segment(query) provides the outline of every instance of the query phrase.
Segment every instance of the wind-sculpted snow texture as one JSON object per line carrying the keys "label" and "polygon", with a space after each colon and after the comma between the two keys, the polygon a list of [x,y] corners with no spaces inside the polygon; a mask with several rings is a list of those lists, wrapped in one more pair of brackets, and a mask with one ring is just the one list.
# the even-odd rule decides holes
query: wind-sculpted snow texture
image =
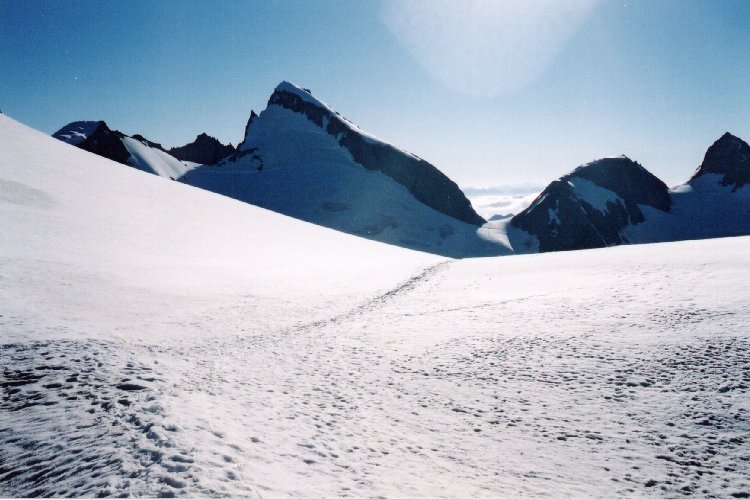
{"label": "wind-sculpted snow texture", "polygon": [[749,237],[482,259],[447,260],[345,235],[117,165],[60,143],[0,116],[0,215],[11,237],[0,240],[0,496],[493,497],[555,496],[740,497],[750,494],[750,393]]}

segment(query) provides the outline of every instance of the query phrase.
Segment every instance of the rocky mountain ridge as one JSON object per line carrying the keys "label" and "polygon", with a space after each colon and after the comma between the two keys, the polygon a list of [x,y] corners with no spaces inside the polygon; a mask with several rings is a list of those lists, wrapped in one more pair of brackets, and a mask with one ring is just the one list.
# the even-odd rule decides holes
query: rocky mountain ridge
{"label": "rocky mountain ridge", "polygon": [[284,81],[275,88],[261,114],[251,111],[241,143],[235,148],[203,133],[190,144],[169,150],[137,134],[131,137],[108,127],[104,121],[72,122],[53,136],[82,149],[137,168],[317,224],[380,241],[454,257],[584,249],[628,244],[750,234],[750,145],[728,132],[709,147],[701,164],[687,183],[670,188],[637,162],[625,156],[605,158],[584,164],[549,184],[528,208],[510,217],[494,217],[488,222],[478,215],[457,185],[430,163],[365,132],[305,89]]}
{"label": "rocky mountain ridge", "polygon": [[622,244],[693,239],[750,234],[750,191],[742,187],[750,181],[750,145],[727,132],[709,148],[701,165],[687,183],[670,189],[641,165],[624,156],[598,160],[581,166],[550,184],[529,207],[512,218],[510,224],[532,236],[537,242],[535,249],[541,252],[605,247]]}
{"label": "rocky mountain ridge", "polygon": [[168,151],[169,154],[180,160],[203,164],[214,164],[231,155],[236,152],[236,148],[230,144],[226,145],[222,144],[219,140],[204,133],[200,133],[194,141],[183,146],[172,148]]}

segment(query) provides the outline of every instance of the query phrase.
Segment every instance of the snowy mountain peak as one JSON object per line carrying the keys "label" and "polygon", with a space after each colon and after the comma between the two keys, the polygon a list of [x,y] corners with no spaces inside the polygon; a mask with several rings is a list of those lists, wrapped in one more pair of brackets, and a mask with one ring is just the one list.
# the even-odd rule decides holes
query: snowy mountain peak
{"label": "snowy mountain peak", "polygon": [[274,90],[265,109],[258,115],[251,113],[244,138],[236,153],[214,166],[201,166],[187,173],[180,181],[306,221],[360,236],[401,246],[453,257],[497,255],[509,252],[509,248],[484,235],[479,227],[485,222],[473,209],[469,201],[455,183],[429,163],[366,133],[306,90],[288,82],[282,82]]}
{"label": "snowy mountain peak", "polygon": [[720,138],[717,142],[723,142],[721,141],[728,142],[739,143],[744,142],[739,137],[735,136],[729,132],[727,130]]}
{"label": "snowy mountain peak", "polygon": [[707,151],[703,161],[691,180],[706,174],[719,174],[723,176],[720,183],[725,186],[732,186],[735,190],[750,182],[750,144],[726,131]]}
{"label": "snowy mountain peak", "polygon": [[[341,115],[324,102],[312,96],[312,94],[309,89],[305,89],[286,81],[282,81],[275,89],[268,101],[268,107],[277,105],[295,112],[300,112],[303,103],[308,109],[314,108],[319,110],[317,114],[333,115],[346,124],[347,128],[351,128],[362,134],[367,134],[356,125]],[[313,118],[317,125],[325,129],[328,128],[321,123],[318,123],[317,119]],[[312,118],[308,111],[308,118]],[[371,136],[374,140],[381,140]]]}
{"label": "snowy mountain peak", "polygon": [[274,93],[279,92],[288,92],[296,95],[301,98],[310,102],[318,105],[327,107],[327,105],[321,101],[313,97],[311,91],[307,89],[300,87],[287,81],[283,81],[275,87]]}
{"label": "snowy mountain peak", "polygon": [[[303,133],[300,128],[290,124],[298,118],[303,117],[316,127],[307,131],[308,139],[323,132],[338,145],[342,152],[366,170],[380,172],[407,189],[417,200],[431,208],[460,221],[479,226],[485,222],[473,209],[470,203],[458,186],[434,166],[418,157],[383,141],[367,133],[335,111],[325,103],[315,97],[307,90],[285,81],[278,85],[269,99],[267,108],[247,129],[247,134],[239,149],[242,153],[254,150],[271,138],[275,140],[286,135],[298,135]],[[318,152],[300,150],[295,153],[302,158]],[[289,116],[279,112],[278,108],[294,114]],[[274,162],[265,160],[263,169]],[[306,148],[313,147],[313,142],[305,142]]]}
{"label": "snowy mountain peak", "polygon": [[638,163],[623,155],[616,157],[604,158],[579,166],[570,173],[551,183],[527,209],[512,218],[511,224],[538,238],[540,251],[570,250],[608,246],[630,242],[624,231],[628,226],[641,224],[645,219],[642,207],[649,207],[666,213],[672,207],[668,187]]}
{"label": "snowy mountain peak", "polygon": [[623,155],[613,157],[606,157],[577,167],[569,176],[579,176],[587,179],[602,187],[613,191],[623,198],[633,198],[637,203],[650,205],[661,210],[669,210],[668,189],[666,185],[647,170],[639,163]]}
{"label": "snowy mountain peak", "polygon": [[104,121],[77,121],[69,124],[54,133],[53,137],[69,144],[120,163],[127,164],[130,154],[123,143],[124,134],[116,130],[110,129]]}
{"label": "snowy mountain peak", "polygon": [[76,145],[80,144],[93,134],[100,127],[108,128],[105,122],[100,120],[101,121],[79,121],[73,122],[65,126],[53,134],[53,137],[69,144]]}

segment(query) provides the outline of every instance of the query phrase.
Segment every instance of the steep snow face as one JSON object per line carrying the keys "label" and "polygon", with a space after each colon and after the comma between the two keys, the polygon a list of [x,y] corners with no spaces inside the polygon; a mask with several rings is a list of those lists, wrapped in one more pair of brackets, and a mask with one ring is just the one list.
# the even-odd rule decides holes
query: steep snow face
{"label": "steep snow face", "polygon": [[199,165],[198,163],[179,160],[168,153],[155,147],[149,146],[147,142],[130,137],[124,136],[122,141],[130,156],[128,160],[128,164],[137,169],[175,180]]}
{"label": "steep snow face", "polygon": [[735,236],[750,234],[750,186],[739,187],[723,184],[724,175],[718,174],[704,173],[685,184],[671,189],[672,208],[669,213],[653,211],[644,206],[645,222],[637,226],[629,227],[626,231],[627,236],[631,241],[640,243]]}
{"label": "steep snow face", "polygon": [[615,205],[619,204],[623,204],[623,200],[616,194],[612,191],[601,187],[593,182],[582,177],[572,176],[567,181],[580,200],[586,203],[596,210],[603,212],[607,210],[607,205],[611,204]]}
{"label": "steep snow face", "polygon": [[231,144],[225,145],[215,138],[202,133],[192,142],[183,146],[169,149],[169,154],[178,159],[184,161],[201,164],[214,164],[236,152],[235,148]]}
{"label": "steep snow face", "polygon": [[724,186],[730,186],[734,189],[740,188],[746,184],[750,184],[750,145],[741,139],[727,132],[708,149],[705,155],[704,160],[692,178],[691,183],[706,174],[721,174],[720,184]]}
{"label": "steep snow face", "polygon": [[626,231],[627,237],[634,242],[649,242],[712,238],[750,234],[750,169],[750,147],[744,140],[726,133],[708,148],[702,163],[694,175],[687,183],[675,187],[669,190],[673,208],[667,213],[650,211],[648,207],[644,208],[645,222],[637,226],[629,227]]}
{"label": "steep snow face", "polygon": [[53,137],[73,145],[78,145],[92,135],[99,126],[106,125],[103,121],[80,121],[76,122],[72,122],[56,132]]}
{"label": "steep snow face", "polygon": [[[382,168],[363,168],[350,149],[341,144],[358,134],[356,129],[303,90],[283,83],[270,99],[268,108],[251,121],[246,138],[237,155],[215,166],[204,166],[187,173],[181,180],[186,183],[222,194],[304,220],[360,236],[409,248],[455,257],[509,254],[509,248],[488,237],[475,225],[451,216],[423,202],[414,194],[416,190],[435,188],[434,199],[444,198],[446,205],[472,207],[456,186],[435,169],[433,173],[419,159],[379,142],[367,143],[384,149]],[[388,175],[389,169],[396,169],[403,165],[412,190]],[[459,194],[463,202],[454,202]]]}
{"label": "steep snow face", "polygon": [[636,162],[622,156],[611,158],[606,158],[580,166],[571,173],[550,184],[528,208],[511,219],[512,225],[536,237],[539,251],[571,250],[615,245],[630,242],[625,229],[630,226],[640,224],[645,220],[643,212],[644,206],[659,212],[670,211],[671,201],[667,186]]}
{"label": "steep snow face", "polygon": [[[409,190],[415,198],[428,206],[449,216],[470,224],[480,225],[485,222],[472,208],[470,203],[458,186],[431,164],[411,154],[407,153],[368,134],[307,92],[287,82],[282,82],[273,93],[268,102],[269,107],[278,106],[302,115],[335,139],[339,146],[347,150],[356,163],[367,169],[381,172]],[[243,145],[244,150],[252,148],[254,127],[250,127]]]}

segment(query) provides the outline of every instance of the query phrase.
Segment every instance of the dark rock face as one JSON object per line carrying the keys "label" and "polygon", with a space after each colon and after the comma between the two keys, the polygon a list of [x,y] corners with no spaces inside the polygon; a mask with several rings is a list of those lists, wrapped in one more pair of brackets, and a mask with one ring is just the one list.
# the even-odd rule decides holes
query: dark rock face
{"label": "dark rock face", "polygon": [[417,157],[405,153],[390,145],[371,140],[354,131],[340,115],[303,99],[295,93],[277,89],[269,99],[268,105],[277,105],[294,112],[303,114],[310,120],[326,131],[330,135],[339,137],[339,144],[349,150],[354,160],[364,168],[381,172],[405,187],[421,202],[434,209],[458,220],[475,225],[481,225],[486,221],[473,210],[470,202],[456,184],[431,164]]}
{"label": "dark rock face", "polygon": [[668,213],[671,203],[668,187],[639,164],[625,157],[602,159],[580,167],[550,184],[528,208],[511,219],[511,224],[533,235],[538,239],[540,252],[594,248],[616,245],[629,242],[621,232],[626,226],[642,223],[646,219],[638,205],[646,205]]}
{"label": "dark rock face", "polygon": [[223,144],[215,138],[203,133],[196,137],[193,142],[183,146],[171,149],[167,152],[179,160],[211,165],[217,163],[221,160],[235,153],[235,149],[231,144],[227,145]]}
{"label": "dark rock face", "polygon": [[162,145],[149,140],[139,134],[136,134],[130,137],[137,140],[142,143],[152,148],[158,149],[164,152],[167,152]]}
{"label": "dark rock face", "polygon": [[[111,130],[103,120],[96,123],[94,131],[88,135],[85,139],[75,145],[82,149],[120,163],[127,165],[130,154],[122,143],[122,138],[126,136],[120,132],[115,130]],[[66,142],[60,135],[70,126],[63,127],[52,136]]]}
{"label": "dark rock face", "polygon": [[[254,110],[251,110],[251,113],[245,128],[245,133],[243,137],[247,138],[251,127],[253,123],[258,117]],[[242,151],[245,144],[245,139],[238,144],[236,151],[236,155]],[[236,157],[242,157],[241,156]]]}
{"label": "dark rock face", "polygon": [[741,139],[727,132],[708,149],[701,165],[694,174],[693,179],[707,173],[719,174],[724,175],[720,183],[725,186],[732,186],[735,190],[750,182],[750,145]]}
{"label": "dark rock face", "polygon": [[[668,188],[664,183],[639,164],[626,157],[600,159],[594,163],[579,167],[566,177],[578,176],[586,179],[601,187],[612,191],[625,201],[629,212],[640,213],[636,204],[648,205],[663,211],[669,211],[671,204]],[[642,214],[638,217],[642,220]]]}

